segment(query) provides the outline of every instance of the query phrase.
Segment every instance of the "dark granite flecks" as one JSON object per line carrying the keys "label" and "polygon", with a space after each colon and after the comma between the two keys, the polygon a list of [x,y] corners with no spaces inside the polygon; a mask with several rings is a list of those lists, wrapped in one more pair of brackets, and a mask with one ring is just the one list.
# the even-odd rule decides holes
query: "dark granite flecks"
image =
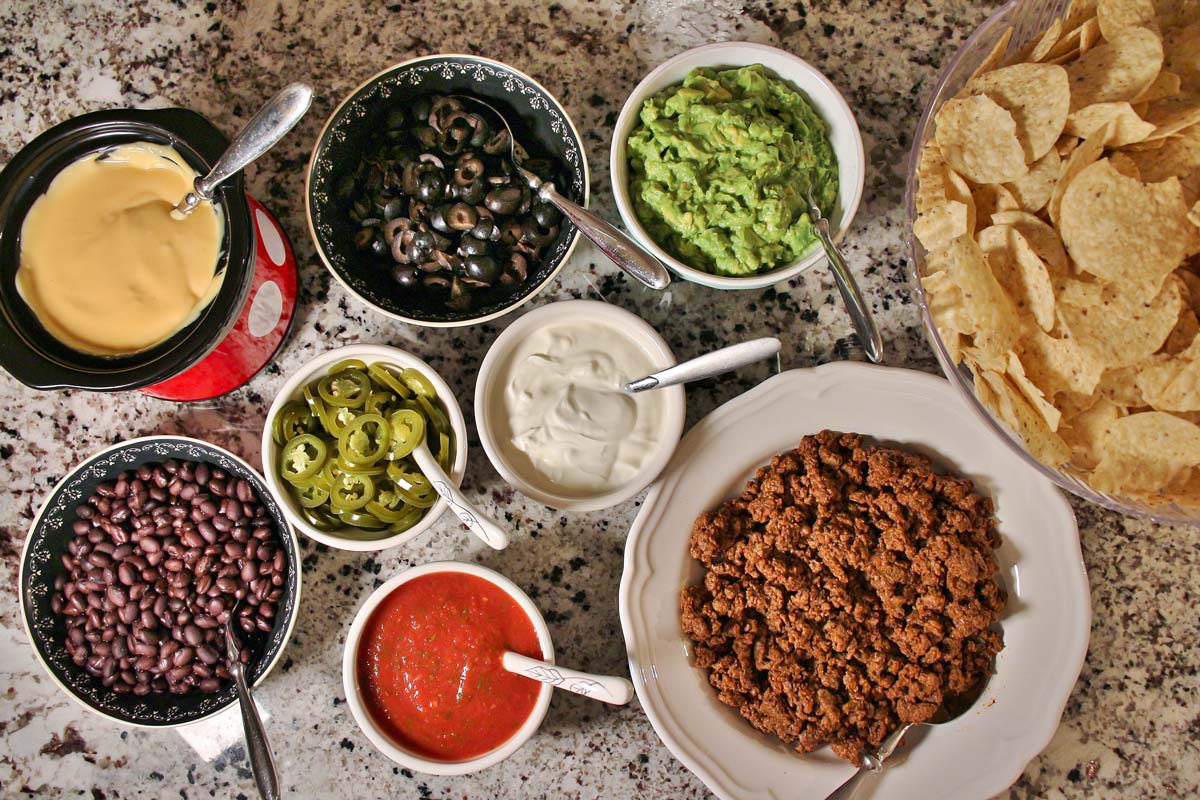
{"label": "dark granite flecks", "polygon": [[[360,341],[393,343],[421,354],[455,386],[464,409],[472,406],[474,377],[487,346],[508,320],[457,330],[425,330],[392,322],[362,307],[331,282],[308,240],[300,193],[309,149],[330,110],[358,82],[407,56],[456,51],[488,55],[527,71],[559,97],[581,131],[590,155],[594,208],[613,219],[606,150],[621,102],[641,77],[665,57],[708,40],[747,39],[778,45],[821,67],[848,98],[862,128],[870,166],[863,205],[847,241],[847,254],[878,314],[892,365],[937,371],[904,278],[902,195],[911,135],[940,65],[999,2],[758,2],[683,0],[434,3],[429,0],[351,4],[277,0],[65,4],[12,0],[0,5],[0,162],[41,130],[77,113],[117,106],[191,106],[231,133],[279,86],[299,78],[318,87],[314,110],[290,137],[249,171],[249,190],[275,210],[296,247],[304,290],[295,335],[278,361],[244,388],[216,402],[180,406],[137,395],[37,394],[0,374],[0,586],[0,795],[183,798],[256,795],[234,719],[179,734],[117,728],[70,703],[36,665],[20,624],[15,589],[19,549],[37,503],[74,462],[110,442],[152,432],[187,433],[227,446],[257,464],[263,413],[286,374],[328,347]],[[549,619],[560,661],[599,671],[626,670],[616,606],[623,543],[639,501],[605,512],[566,516],[529,502],[498,479],[473,434],[465,490],[513,528],[514,545],[501,554],[476,546],[449,517],[413,545],[374,555],[333,551],[304,540],[304,603],[287,655],[260,691],[288,795],[299,797],[359,796],[584,798],[597,797],[699,798],[707,792],[661,745],[637,704],[619,710],[570,696],[556,696],[542,731],[512,759],[473,777],[446,779],[411,774],[379,755],[352,723],[340,685],[341,642],[355,609],[372,589],[404,566],[440,558],[465,558],[499,569],[529,591]],[[1094,619],[1091,653],[1055,740],[1005,796],[1015,798],[1191,797],[1200,793],[1200,620],[1196,613],[1200,533],[1134,521],[1076,502],[1093,587]],[[580,247],[558,280],[534,302],[599,295],[654,322],[682,359],[740,338],[777,333],[785,341],[784,368],[810,365],[848,328],[831,279],[821,268],[770,290],[727,294],[679,282],[660,295],[631,284],[592,247]],[[689,388],[689,424],[768,375],[767,366]]]}

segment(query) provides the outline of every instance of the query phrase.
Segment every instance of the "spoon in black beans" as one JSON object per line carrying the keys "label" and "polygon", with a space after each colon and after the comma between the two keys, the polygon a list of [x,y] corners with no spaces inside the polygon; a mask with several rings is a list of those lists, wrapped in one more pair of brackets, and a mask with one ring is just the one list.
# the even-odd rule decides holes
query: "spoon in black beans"
{"label": "spoon in black beans", "polygon": [[468,95],[450,95],[456,99],[486,110],[503,124],[508,133],[509,150],[508,157],[520,176],[541,201],[557,208],[578,227],[580,231],[625,272],[650,288],[661,290],[670,284],[670,275],[665,267],[624,233],[597,215],[561,195],[551,181],[545,181],[523,166],[520,146],[513,134],[512,129],[502,113],[486,102]]}

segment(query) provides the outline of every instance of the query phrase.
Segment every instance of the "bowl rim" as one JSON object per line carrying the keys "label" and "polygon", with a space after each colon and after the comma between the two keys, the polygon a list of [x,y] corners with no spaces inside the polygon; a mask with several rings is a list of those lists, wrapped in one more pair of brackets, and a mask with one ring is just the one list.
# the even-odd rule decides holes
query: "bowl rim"
{"label": "bowl rim", "polygon": [[[926,101],[914,135],[906,165],[907,171],[904,201],[905,225],[903,237],[905,241],[908,282],[914,289],[925,337],[933,351],[942,372],[985,426],[1034,469],[1057,486],[1087,501],[1128,516],[1145,519],[1162,524],[1200,525],[1200,510],[1191,514],[1172,511],[1174,504],[1165,504],[1160,508],[1128,501],[1099,492],[1081,479],[1047,465],[1030,454],[1019,437],[994,417],[975,395],[972,378],[968,378],[954,361],[937,330],[921,280],[920,270],[925,261],[926,251],[913,233],[912,226],[917,217],[916,206],[917,173],[922,147],[933,124],[936,112],[949,96],[947,92],[952,80],[968,60],[974,46],[1004,25],[1021,0],[1009,0],[973,31],[942,69]],[[1019,46],[1020,42],[1012,42],[1009,47]]]}
{"label": "bowl rim", "polygon": [[347,705],[356,724],[372,744],[383,754],[402,766],[428,774],[447,776],[463,775],[479,771],[502,761],[517,751],[537,732],[547,713],[553,691],[552,685],[542,683],[533,709],[520,728],[500,746],[479,756],[461,761],[440,761],[415,755],[394,742],[376,726],[360,698],[357,674],[357,655],[363,628],[374,609],[400,585],[425,575],[450,572],[460,572],[484,579],[509,595],[528,616],[537,634],[545,662],[553,664],[555,660],[552,638],[544,617],[532,600],[515,582],[495,570],[474,563],[447,560],[430,562],[403,570],[372,591],[357,611],[346,634],[342,660],[342,682]]}
{"label": "bowl rim", "polygon": [[267,411],[261,441],[261,455],[265,480],[290,523],[312,540],[337,549],[360,552],[373,552],[404,544],[434,526],[448,507],[446,500],[440,497],[421,519],[406,531],[379,539],[356,539],[341,537],[335,532],[323,532],[312,526],[296,510],[291,496],[273,472],[278,449],[272,438],[271,421],[284,403],[296,398],[303,385],[312,380],[328,366],[350,358],[372,359],[391,362],[403,367],[416,368],[432,382],[444,406],[455,434],[455,464],[449,475],[455,486],[460,486],[465,474],[467,458],[467,425],[454,391],[441,375],[422,359],[411,352],[386,344],[357,343],[334,348],[319,353],[287,376]]}
{"label": "bowl rim", "polygon": [[[206,721],[236,705],[236,695],[227,703],[197,718],[175,723],[159,723],[151,724],[115,717],[85,702],[50,669],[37,646],[28,619],[25,594],[20,588],[24,583],[27,561],[33,538],[27,534],[20,555],[17,589],[22,626],[37,662],[60,690],[79,706],[96,715],[117,724],[153,730],[185,727]],[[264,489],[283,508],[283,504],[267,484],[261,473],[246,461],[229,450],[209,441],[186,436],[162,434],[137,437],[120,441],[93,453],[75,465],[47,492],[27,531],[32,531],[39,523],[51,500],[67,482],[88,465],[111,452],[135,444],[154,442],[168,442],[198,445],[217,451],[242,467],[261,484],[255,489]],[[296,590],[290,604],[292,612],[289,616],[280,647],[252,686],[258,687],[268,677],[285,652],[297,621],[302,594],[303,576],[299,543],[294,530],[288,525],[279,535],[290,537],[297,558],[288,565],[296,571]]]}
{"label": "bowl rim", "polygon": [[504,377],[499,369],[531,327],[547,325],[569,318],[600,322],[628,333],[631,340],[643,350],[648,345],[662,358],[661,369],[673,365],[677,361],[669,345],[653,326],[632,312],[606,302],[591,300],[567,300],[550,303],[525,313],[497,336],[489,347],[477,374],[474,402],[475,421],[481,443],[489,460],[500,476],[527,497],[557,510],[577,513],[601,510],[621,503],[637,495],[653,482],[671,460],[682,434],[686,415],[686,394],[682,384],[655,390],[664,396],[665,409],[661,429],[665,432],[652,456],[632,479],[606,492],[586,495],[562,495],[537,487],[506,459],[490,418],[498,410],[487,399],[495,382]]}
{"label": "bowl rim", "polygon": [[[649,89],[663,74],[685,60],[692,60],[701,54],[713,54],[712,66],[729,66],[729,62],[720,60],[719,53],[769,53],[794,65],[796,72],[785,76],[772,69],[778,78],[805,92],[807,84],[797,78],[802,77],[830,92],[841,120],[852,140],[853,168],[857,176],[851,185],[851,202],[843,206],[843,212],[832,237],[835,242],[841,241],[853,224],[864,194],[867,163],[861,132],[854,114],[843,94],[824,73],[799,56],[769,45],[744,41],[712,43],[689,49],[667,60],[644,76],[625,101],[616,122],[610,147],[609,166],[612,194],[623,224],[635,239],[674,272],[685,279],[712,288],[730,290],[760,289],[789,280],[821,262],[826,256],[818,241],[796,261],[769,271],[745,277],[722,276],[689,266],[670,254],[653,239],[641,224],[634,210],[625,181],[620,181],[621,168],[626,162],[627,139],[646,99],[656,90]],[[833,130],[835,121],[817,112]],[[847,166],[839,162],[839,184]],[[751,59],[736,58],[745,66],[756,62]]]}
{"label": "bowl rim", "polygon": [[523,305],[542,292],[559,274],[572,256],[582,236],[581,231],[576,227],[566,251],[554,269],[531,291],[516,302],[483,316],[450,321],[431,321],[409,317],[386,310],[373,303],[350,286],[335,269],[316,230],[313,217],[312,177],[318,157],[327,141],[326,136],[332,123],[344,106],[385,76],[420,63],[450,59],[461,59],[498,68],[513,73],[544,93],[558,108],[580,150],[580,158],[583,175],[583,197],[580,205],[587,209],[590,197],[590,172],[584,139],[559,99],[539,82],[523,71],[495,59],[463,53],[439,53],[407,59],[385,68],[365,79],[344,97],[328,116],[316,138],[305,172],[304,195],[305,220],[309,235],[318,256],[326,269],[347,293],[372,310],[398,321],[430,328],[455,328],[491,321],[509,313]]}

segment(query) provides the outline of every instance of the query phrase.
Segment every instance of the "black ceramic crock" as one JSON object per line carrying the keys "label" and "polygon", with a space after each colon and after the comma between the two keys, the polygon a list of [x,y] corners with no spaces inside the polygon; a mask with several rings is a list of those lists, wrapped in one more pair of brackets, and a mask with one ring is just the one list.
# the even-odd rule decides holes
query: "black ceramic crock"
{"label": "black ceramic crock", "polygon": [[37,389],[79,388],[97,391],[131,390],[159,383],[184,371],[203,359],[223,340],[237,320],[247,298],[254,266],[255,234],[240,172],[218,188],[214,199],[224,216],[225,230],[219,266],[227,271],[218,295],[193,322],[167,340],[139,353],[119,356],[99,356],[82,353],[62,344],[44,329],[18,292],[15,279],[19,264],[21,226],[30,207],[63,168],[86,155],[129,142],[146,141],[174,147],[199,174],[206,174],[227,147],[227,138],[201,115],[185,109],[115,110],[90,113],[70,119],[42,133],[19,152],[0,173],[0,365],[20,382]]}

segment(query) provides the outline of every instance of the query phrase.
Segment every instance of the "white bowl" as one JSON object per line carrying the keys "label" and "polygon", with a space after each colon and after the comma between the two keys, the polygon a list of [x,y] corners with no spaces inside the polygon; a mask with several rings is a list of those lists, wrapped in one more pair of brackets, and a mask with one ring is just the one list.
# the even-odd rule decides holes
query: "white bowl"
{"label": "white bowl", "polygon": [[548,480],[536,472],[528,460],[519,461],[505,452],[509,446],[502,432],[506,427],[501,418],[504,412],[503,396],[511,366],[510,357],[516,347],[534,330],[567,321],[574,323],[587,322],[622,332],[649,357],[656,371],[675,364],[676,360],[668,344],[648,323],[630,312],[610,304],[596,301],[574,300],[552,303],[525,314],[497,337],[481,364],[476,384],[475,403],[475,420],[485,452],[498,473],[523,494],[543,504],[562,511],[583,512],[607,508],[634,497],[654,480],[670,460],[682,432],[685,414],[685,394],[682,385],[650,390],[661,397],[663,412],[660,426],[661,438],[636,475],[628,481],[607,491],[586,492],[565,492],[550,485]]}
{"label": "white bowl", "polygon": [[839,167],[839,189],[836,204],[829,221],[834,240],[839,241],[849,228],[861,200],[865,176],[865,155],[859,128],[850,108],[838,90],[824,75],[801,58],[774,47],[746,42],[725,42],[698,47],[671,58],[648,74],[637,86],[625,103],[616,123],[610,154],[610,171],[614,196],[623,224],[633,237],[674,272],[688,280],[716,289],[758,289],[790,279],[824,259],[823,250],[818,242],[798,261],[769,271],[744,277],[719,276],[690,266],[671,255],[658,245],[638,221],[628,189],[629,173],[626,151],[627,140],[638,123],[641,109],[648,98],[671,86],[680,84],[689,72],[697,67],[732,68],[760,64],[807,97],[816,111],[830,127],[830,139]]}
{"label": "white bowl", "polygon": [[553,646],[549,630],[541,613],[529,597],[512,581],[491,569],[465,562],[446,561],[429,563],[411,568],[388,580],[372,593],[357,613],[349,629],[344,647],[342,675],[347,704],[357,724],[370,741],[385,755],[406,768],[429,774],[451,776],[473,773],[500,762],[518,750],[537,731],[547,712],[553,690],[551,685],[542,683],[532,712],[515,734],[500,746],[478,757],[456,762],[434,760],[417,755],[401,746],[376,726],[362,700],[357,674],[357,656],[362,630],[374,609],[397,587],[417,577],[439,572],[461,572],[481,578],[504,590],[526,613],[534,627],[542,650],[542,661],[554,662]]}
{"label": "white bowl", "polygon": [[320,531],[305,519],[283,480],[278,477],[276,467],[280,447],[272,439],[271,430],[273,417],[287,401],[303,400],[302,389],[310,382],[325,375],[328,368],[343,360],[356,358],[368,363],[381,361],[403,368],[416,368],[432,383],[447,413],[455,438],[454,464],[450,476],[456,486],[460,485],[465,473],[467,450],[467,433],[465,420],[452,389],[427,363],[409,352],[388,345],[358,344],[334,349],[319,355],[287,378],[267,413],[262,442],[262,462],[265,479],[272,493],[278,498],[288,521],[311,539],[335,548],[357,551],[377,551],[405,543],[432,527],[448,507],[446,501],[440,498],[414,526],[403,532],[378,539],[363,538],[364,530],[348,527],[335,531]]}

